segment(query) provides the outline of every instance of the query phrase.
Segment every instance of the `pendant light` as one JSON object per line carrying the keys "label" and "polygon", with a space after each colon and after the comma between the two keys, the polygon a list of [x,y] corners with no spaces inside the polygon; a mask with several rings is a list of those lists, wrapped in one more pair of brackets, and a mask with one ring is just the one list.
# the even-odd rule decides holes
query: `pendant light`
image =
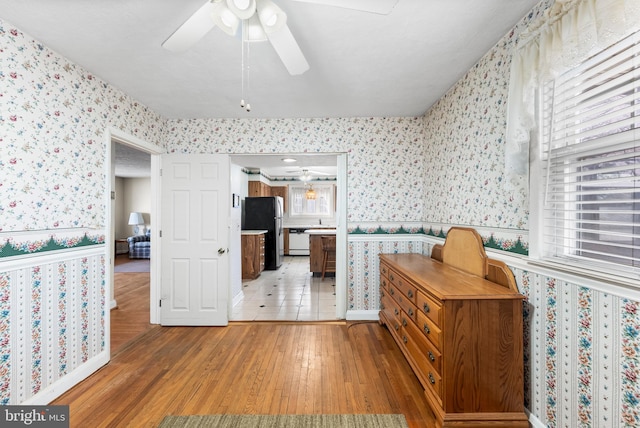
{"label": "pendant light", "polygon": [[312,185],[310,183],[309,188],[305,193],[305,196],[307,200],[315,200],[316,198],[316,193],[313,189]]}

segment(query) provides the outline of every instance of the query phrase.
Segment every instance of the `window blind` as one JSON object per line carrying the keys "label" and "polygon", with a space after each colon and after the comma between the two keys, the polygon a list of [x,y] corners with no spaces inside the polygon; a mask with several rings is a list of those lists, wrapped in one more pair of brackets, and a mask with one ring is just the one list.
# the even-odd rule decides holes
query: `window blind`
{"label": "window blind", "polygon": [[592,269],[606,269],[616,273],[637,278],[640,265],[640,87],[640,33],[635,33],[588,59],[578,66],[544,85],[542,93],[543,150],[546,184],[543,219],[543,257],[580,265]]}

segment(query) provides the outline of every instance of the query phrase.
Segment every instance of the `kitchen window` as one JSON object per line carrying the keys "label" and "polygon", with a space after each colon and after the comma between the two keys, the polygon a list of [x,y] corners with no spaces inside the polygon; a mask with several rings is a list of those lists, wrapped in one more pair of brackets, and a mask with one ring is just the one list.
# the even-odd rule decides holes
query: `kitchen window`
{"label": "kitchen window", "polygon": [[307,192],[309,189],[309,185],[289,185],[289,216],[329,216],[333,215],[334,207],[334,184],[313,184],[312,187],[315,192],[315,199],[307,199]]}
{"label": "kitchen window", "polygon": [[542,135],[540,171],[545,180],[541,195],[540,220],[543,232],[541,238],[541,258],[580,268],[606,272],[637,279],[640,271],[640,133],[640,33],[635,33],[599,53],[544,85],[541,92],[541,123]]}

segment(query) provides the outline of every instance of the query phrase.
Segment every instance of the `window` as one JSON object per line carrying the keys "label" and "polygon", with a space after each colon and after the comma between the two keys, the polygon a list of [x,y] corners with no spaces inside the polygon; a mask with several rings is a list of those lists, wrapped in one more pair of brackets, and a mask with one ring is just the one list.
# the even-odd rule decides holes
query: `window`
{"label": "window", "polygon": [[640,33],[636,33],[597,54],[543,86],[541,95],[542,167],[545,180],[542,213],[543,234],[541,241],[543,258],[597,270],[638,278],[640,261]]}
{"label": "window", "polygon": [[303,185],[295,186],[293,185],[289,186],[289,208],[290,216],[332,216],[334,210],[333,205],[334,185],[321,185],[313,184],[313,189],[316,195],[315,199],[307,199],[306,194],[308,187]]}

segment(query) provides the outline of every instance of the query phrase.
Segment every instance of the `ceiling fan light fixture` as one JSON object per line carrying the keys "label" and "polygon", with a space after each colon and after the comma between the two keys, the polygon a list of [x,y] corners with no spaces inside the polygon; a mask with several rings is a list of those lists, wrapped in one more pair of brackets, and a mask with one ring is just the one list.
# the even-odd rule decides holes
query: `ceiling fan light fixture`
{"label": "ceiling fan light fixture", "polygon": [[213,11],[211,17],[216,25],[223,31],[229,35],[234,36],[236,35],[240,21],[236,16],[225,4],[221,3],[214,3],[213,7]]}
{"label": "ceiling fan light fixture", "polygon": [[310,181],[313,177],[309,174],[308,170],[304,169],[303,168],[302,173],[300,176],[300,180],[304,182]]}
{"label": "ceiling fan light fixture", "polygon": [[249,19],[255,13],[256,9],[256,0],[227,0],[227,6],[239,19],[244,20]]}
{"label": "ceiling fan light fixture", "polygon": [[254,14],[250,19],[243,21],[243,25],[247,25],[247,30],[245,34],[243,31],[243,41],[250,42],[268,41],[267,35],[256,14]]}
{"label": "ceiling fan light fixture", "polygon": [[283,28],[286,24],[287,20],[287,15],[274,3],[270,0],[260,0],[257,4],[257,13],[265,32],[269,34],[276,32]]}

